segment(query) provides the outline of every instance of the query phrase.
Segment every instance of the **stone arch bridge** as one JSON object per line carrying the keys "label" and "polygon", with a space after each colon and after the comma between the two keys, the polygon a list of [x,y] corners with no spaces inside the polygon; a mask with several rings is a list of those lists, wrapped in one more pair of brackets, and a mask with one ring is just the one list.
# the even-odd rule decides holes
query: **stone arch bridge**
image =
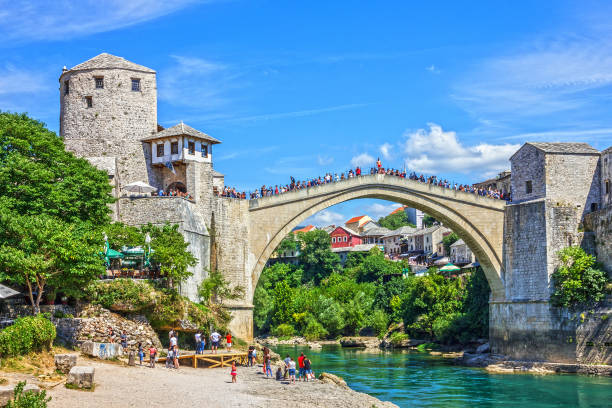
{"label": "stone arch bridge", "polygon": [[[482,266],[491,288],[489,304],[489,334],[492,350],[497,353],[510,355],[517,359],[544,359],[569,362],[577,360],[577,346],[572,342],[577,333],[575,324],[560,310],[550,306],[550,276],[556,264],[555,251],[567,243],[567,236],[578,231],[579,213],[573,208],[547,204],[546,199],[508,204],[502,201],[393,176],[376,174],[358,177],[250,201],[225,199],[214,215],[215,224],[225,231],[217,244],[221,249],[219,259],[210,263],[226,275],[232,283],[241,285],[246,289],[244,298],[229,305],[232,314],[231,331],[238,336],[247,339],[253,338],[253,296],[261,273],[270,256],[285,236],[308,217],[335,204],[359,198],[377,198],[408,205],[433,216],[455,232],[469,245]],[[574,242],[580,242],[576,235]]]}

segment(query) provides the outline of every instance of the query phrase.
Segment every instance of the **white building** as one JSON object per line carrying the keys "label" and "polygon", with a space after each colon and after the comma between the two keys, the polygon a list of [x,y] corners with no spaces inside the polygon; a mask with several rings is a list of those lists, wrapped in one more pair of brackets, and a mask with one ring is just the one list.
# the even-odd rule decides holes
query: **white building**
{"label": "white building", "polygon": [[451,262],[458,265],[471,263],[475,262],[475,258],[473,254],[465,242],[461,238],[451,245],[450,250],[451,250],[450,257]]}

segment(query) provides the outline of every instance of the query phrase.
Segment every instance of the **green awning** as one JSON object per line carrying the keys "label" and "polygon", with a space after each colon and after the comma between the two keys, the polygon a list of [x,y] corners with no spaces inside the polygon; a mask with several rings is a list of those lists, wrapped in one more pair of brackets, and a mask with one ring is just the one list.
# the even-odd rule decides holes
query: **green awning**
{"label": "green awning", "polygon": [[451,263],[448,263],[443,267],[439,269],[442,272],[456,272],[461,270],[462,269],[456,266]]}
{"label": "green awning", "polygon": [[110,259],[119,259],[124,257],[124,255],[122,253],[115,250],[109,248],[106,252],[105,256]]}

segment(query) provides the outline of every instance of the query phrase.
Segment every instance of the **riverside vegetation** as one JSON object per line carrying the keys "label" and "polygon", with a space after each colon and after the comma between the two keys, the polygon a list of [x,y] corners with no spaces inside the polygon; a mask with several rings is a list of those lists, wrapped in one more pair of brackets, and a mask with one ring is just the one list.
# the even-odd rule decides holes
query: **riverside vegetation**
{"label": "riverside vegetation", "polygon": [[[488,336],[488,304],[490,289],[483,271],[479,268],[457,278],[447,278],[431,267],[425,276],[402,276],[402,271],[410,266],[406,263],[387,260],[378,248],[374,248],[368,253],[349,253],[345,266],[341,266],[339,258],[330,248],[330,238],[324,231],[316,230],[285,238],[277,252],[300,249],[299,266],[279,262],[264,269],[254,296],[254,321],[256,332],[261,335],[270,334],[280,337],[299,335],[312,340],[358,335],[376,335],[381,337],[391,329],[390,342],[397,345],[409,337],[423,339],[445,344],[465,344]],[[559,252],[560,265],[553,276],[555,291],[550,301],[557,307],[575,308],[589,307],[604,299],[608,280],[606,273],[599,269],[595,258],[579,247],[569,247]],[[449,247],[458,238],[454,233],[444,238],[444,245]],[[398,323],[403,323],[404,331],[393,329],[401,327]]]}
{"label": "riverside vegetation", "polygon": [[341,266],[339,257],[330,250],[330,238],[324,231],[316,230],[299,234],[295,239],[291,237],[278,248],[281,252],[293,245],[300,245],[299,266],[282,263],[277,263],[264,269],[254,296],[254,321],[256,331],[260,334],[270,333],[280,337],[300,335],[310,340],[365,334],[373,334],[382,337],[392,325],[404,322],[405,333],[394,334],[392,340],[399,341],[402,336],[425,338],[445,343],[465,343],[488,335],[488,300],[490,291],[484,273],[479,269],[458,279],[447,279],[433,268],[423,277],[402,277],[402,270],[409,267],[406,263],[387,260],[379,249],[375,248],[368,253],[349,253],[345,266]]}

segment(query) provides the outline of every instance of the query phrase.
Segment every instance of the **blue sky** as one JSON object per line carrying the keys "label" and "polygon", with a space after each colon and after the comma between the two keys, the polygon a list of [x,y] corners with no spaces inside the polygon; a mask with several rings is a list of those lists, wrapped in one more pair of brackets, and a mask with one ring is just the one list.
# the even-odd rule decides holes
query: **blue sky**
{"label": "blue sky", "polygon": [[[524,141],[584,141],[602,150],[612,145],[612,5],[604,1],[422,2],[391,1],[385,2],[323,1],[297,2],[263,1],[163,1],[14,1],[0,0],[0,110],[27,112],[58,131],[58,78],[64,65],[71,67],[105,51],[155,69],[158,73],[158,121],[167,127],[181,120],[223,141],[214,151],[215,168],[226,175],[226,184],[245,189],[288,182],[290,174],[298,178],[345,170],[357,164],[367,166],[380,155],[385,166],[411,168],[460,182],[476,182],[509,167],[507,159]],[[335,206],[309,220],[318,224],[341,223],[351,216],[366,213],[375,218],[392,210],[393,204],[374,200],[360,200]]]}

